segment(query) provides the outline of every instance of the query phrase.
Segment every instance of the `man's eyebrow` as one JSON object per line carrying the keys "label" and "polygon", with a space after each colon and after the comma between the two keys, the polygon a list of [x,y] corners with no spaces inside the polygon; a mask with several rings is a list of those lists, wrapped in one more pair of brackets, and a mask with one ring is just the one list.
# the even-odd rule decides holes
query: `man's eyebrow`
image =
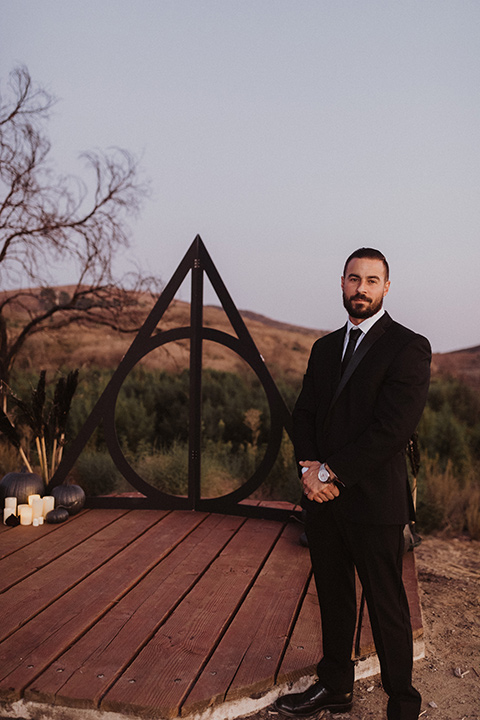
{"label": "man's eyebrow", "polygon": [[[355,273],[349,273],[347,277],[352,279],[356,278],[360,278],[360,275],[359,275]],[[367,275],[367,279],[375,279],[380,280],[380,276],[374,275],[369,275],[368,277]]]}

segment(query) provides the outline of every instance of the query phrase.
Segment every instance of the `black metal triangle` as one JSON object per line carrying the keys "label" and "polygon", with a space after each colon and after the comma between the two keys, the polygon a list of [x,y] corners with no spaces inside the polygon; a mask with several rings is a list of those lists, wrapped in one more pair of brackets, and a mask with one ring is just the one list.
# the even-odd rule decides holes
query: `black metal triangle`
{"label": "black metal triangle", "polygon": [[[207,251],[201,237],[197,235],[143,324],[76,438],[71,443],[50,484],[54,486],[64,481],[94,431],[102,422],[109,452],[117,467],[130,484],[143,494],[145,498],[89,498],[90,506],[157,507],[169,509],[194,509],[267,516],[280,516],[281,512],[237,504],[256,490],[273,466],[278,453],[284,427],[291,437],[291,416],[243,320]],[[122,452],[115,428],[115,403],[124,380],[136,364],[152,350],[164,344],[181,339],[190,339],[190,389],[189,486],[188,497],[171,496],[146,483],[131,467]],[[258,376],[265,390],[271,413],[270,438],[265,456],[251,478],[240,488],[222,497],[203,499],[200,493],[202,340],[210,340],[224,345],[240,355]],[[189,272],[191,272],[190,326],[165,331],[159,334],[155,333],[157,326]],[[205,272],[237,336],[203,326],[203,290]]]}

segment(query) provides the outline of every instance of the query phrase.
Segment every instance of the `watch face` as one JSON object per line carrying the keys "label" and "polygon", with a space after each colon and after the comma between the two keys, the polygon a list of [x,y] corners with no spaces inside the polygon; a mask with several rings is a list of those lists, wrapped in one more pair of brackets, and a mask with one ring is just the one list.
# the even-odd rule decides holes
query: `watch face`
{"label": "watch face", "polygon": [[321,468],[318,473],[319,480],[323,483],[326,483],[329,479],[329,475],[328,471],[324,468]]}

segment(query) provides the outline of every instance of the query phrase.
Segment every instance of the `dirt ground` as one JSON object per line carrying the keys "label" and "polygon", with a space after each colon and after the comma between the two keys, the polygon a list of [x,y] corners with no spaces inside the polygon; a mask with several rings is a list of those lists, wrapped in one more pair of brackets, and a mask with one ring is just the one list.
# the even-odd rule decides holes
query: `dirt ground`
{"label": "dirt ground", "polygon": [[[425,658],[414,662],[414,684],[422,694],[421,720],[480,720],[480,542],[463,538],[449,539],[427,536],[415,551],[419,582],[423,617],[425,648]],[[349,713],[331,715],[327,710],[312,717],[324,720],[386,720],[386,698],[378,676],[356,682],[354,690],[354,705]],[[250,716],[250,720],[281,720],[282,716],[266,708],[260,712]]]}

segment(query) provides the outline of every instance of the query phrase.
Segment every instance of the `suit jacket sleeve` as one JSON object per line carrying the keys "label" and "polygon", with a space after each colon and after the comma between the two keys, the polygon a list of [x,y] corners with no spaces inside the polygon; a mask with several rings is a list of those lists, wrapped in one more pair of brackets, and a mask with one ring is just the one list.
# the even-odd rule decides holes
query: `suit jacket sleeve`
{"label": "suit jacket sleeve", "polygon": [[323,426],[333,396],[339,381],[339,371],[344,332],[343,329],[320,338],[314,343],[310,356],[301,391],[292,414],[293,424],[293,440],[297,462],[304,460],[317,460],[324,462],[326,458],[323,452],[319,429]]}
{"label": "suit jacket sleeve", "polygon": [[[314,384],[314,377],[311,367],[313,361],[314,351],[312,350],[309,361],[309,365],[304,376],[302,390],[296,402],[292,417],[293,417],[293,437],[295,452],[297,463],[300,461],[310,461],[319,460],[319,453],[316,440],[316,420],[317,410],[315,400],[316,396]],[[301,469],[299,473],[301,476]]]}

